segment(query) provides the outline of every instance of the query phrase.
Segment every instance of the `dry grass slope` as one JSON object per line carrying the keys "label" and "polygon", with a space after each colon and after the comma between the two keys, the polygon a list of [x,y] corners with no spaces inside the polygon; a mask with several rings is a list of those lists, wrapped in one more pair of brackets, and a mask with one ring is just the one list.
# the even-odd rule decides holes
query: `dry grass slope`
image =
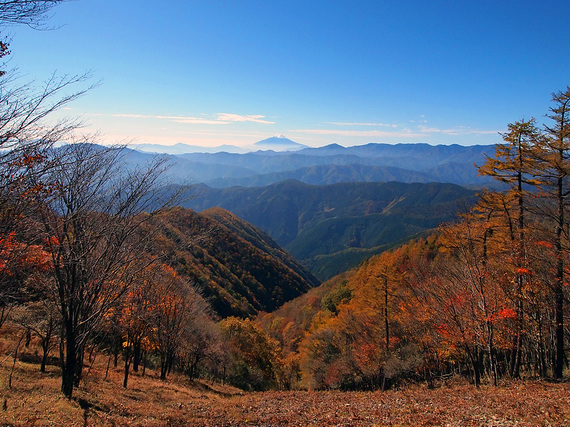
{"label": "dry grass slope", "polygon": [[121,388],[121,368],[111,368],[108,378],[104,380],[106,363],[103,356],[99,356],[72,400],[65,399],[59,391],[60,386],[59,369],[49,365],[47,374],[40,374],[38,364],[20,361],[16,363],[12,381],[12,389],[7,388],[12,359],[3,360],[0,371],[0,426],[36,426],[51,425],[82,426],[86,425],[99,426],[127,425],[132,426],[397,426],[570,426],[570,383],[520,382],[498,387],[485,386],[478,390],[471,385],[458,382],[430,390],[422,386],[412,385],[404,389],[385,392],[325,392],[307,391],[244,393],[230,387],[204,382],[190,382],[183,377],[174,375],[165,382],[159,380],[154,372],[148,370],[146,376],[132,375],[129,389]]}

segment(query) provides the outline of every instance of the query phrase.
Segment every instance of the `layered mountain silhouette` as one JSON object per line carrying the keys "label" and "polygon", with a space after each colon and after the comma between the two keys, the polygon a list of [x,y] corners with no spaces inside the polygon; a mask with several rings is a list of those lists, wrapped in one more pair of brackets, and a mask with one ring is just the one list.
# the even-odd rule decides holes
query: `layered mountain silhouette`
{"label": "layered mountain silhouette", "polygon": [[[476,146],[412,144],[370,144],[348,147],[333,144],[320,148],[302,148],[295,151],[268,150],[245,153],[190,153],[168,156],[172,165],[167,182],[200,184],[195,186],[197,197],[184,205],[199,212],[220,206],[264,231],[288,251],[321,280],[353,267],[368,257],[456,218],[456,212],[475,201],[475,191],[466,189],[497,185],[490,178],[478,176],[476,165],[484,164],[487,155],[493,155],[495,146]],[[127,157],[132,167],[144,164],[151,154],[132,150]],[[283,137],[275,137],[259,142],[259,146],[284,143],[299,145]]]}
{"label": "layered mountain silhouette", "polygon": [[[360,146],[346,147],[334,144],[319,148],[306,148],[286,138],[274,137],[254,144],[258,147],[270,147],[277,148],[281,143],[292,144],[294,151],[262,150],[246,153],[226,152],[206,153],[208,152],[170,155],[172,166],[169,180],[175,182],[204,183],[212,187],[224,188],[234,186],[244,186],[249,187],[270,185],[284,180],[293,179],[309,184],[322,185],[346,182],[378,182],[382,181],[419,182],[443,182],[475,187],[494,185],[491,178],[478,176],[475,164],[482,165],[485,161],[487,155],[494,155],[494,146],[476,146],[412,144],[369,144]],[[152,154],[134,151],[130,155],[133,162],[141,162]]]}

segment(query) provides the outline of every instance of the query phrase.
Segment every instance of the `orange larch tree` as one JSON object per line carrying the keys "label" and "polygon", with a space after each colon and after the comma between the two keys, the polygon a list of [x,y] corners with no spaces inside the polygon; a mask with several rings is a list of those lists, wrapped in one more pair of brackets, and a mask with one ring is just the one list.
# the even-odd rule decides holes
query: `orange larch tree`
{"label": "orange larch tree", "polygon": [[540,187],[546,200],[540,213],[550,223],[554,225],[554,233],[552,233],[552,240],[555,251],[556,268],[552,286],[554,298],[555,326],[555,356],[553,371],[555,378],[562,378],[565,358],[564,319],[566,292],[565,280],[566,276],[566,269],[565,254],[569,251],[566,243],[568,239],[567,230],[569,220],[567,210],[570,200],[570,187],[569,183],[570,171],[570,86],[564,91],[555,92],[552,96],[553,107],[551,107],[549,117],[553,123],[545,126],[544,136],[540,141],[536,154],[539,161],[539,166],[537,174],[541,180]]}

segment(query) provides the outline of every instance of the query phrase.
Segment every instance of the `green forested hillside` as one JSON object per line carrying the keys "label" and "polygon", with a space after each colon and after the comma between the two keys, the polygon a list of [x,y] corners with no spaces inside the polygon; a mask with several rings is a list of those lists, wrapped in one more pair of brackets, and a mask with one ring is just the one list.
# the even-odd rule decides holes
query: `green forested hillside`
{"label": "green forested hillside", "polygon": [[322,280],[358,264],[364,259],[408,238],[456,218],[456,212],[466,205],[472,204],[475,199],[475,192],[456,185],[435,183],[425,184],[408,184],[395,182],[381,183],[345,183],[323,186],[314,186],[295,181],[287,181],[265,187],[253,188],[204,189],[200,197],[187,203],[194,209],[201,210],[216,206],[222,207],[265,231],[296,258],[302,261]]}

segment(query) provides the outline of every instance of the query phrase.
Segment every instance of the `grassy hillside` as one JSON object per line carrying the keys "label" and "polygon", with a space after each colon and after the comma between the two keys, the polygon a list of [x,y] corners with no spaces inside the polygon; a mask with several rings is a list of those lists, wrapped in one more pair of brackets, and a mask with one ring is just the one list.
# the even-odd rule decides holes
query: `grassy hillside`
{"label": "grassy hillside", "polygon": [[293,391],[281,391],[246,393],[222,384],[203,381],[190,381],[181,375],[174,375],[167,381],[159,380],[157,372],[148,369],[145,376],[133,372],[130,389],[121,388],[121,368],[111,367],[106,374],[106,357],[97,354],[84,383],[78,388],[75,399],[68,400],[61,395],[57,375],[58,368],[50,365],[45,375],[40,373],[36,364],[29,360],[34,355],[28,351],[23,359],[16,363],[10,389],[7,384],[9,369],[7,363],[0,365],[0,399],[3,403],[0,424],[6,426],[58,425],[73,426],[95,425],[100,426],[223,426],[348,425],[371,426],[377,425],[424,426],[442,425],[465,426],[495,425],[505,426],[568,425],[570,414],[568,399],[570,383],[527,382],[499,387],[485,386],[477,389],[460,381],[451,382],[435,389],[412,385],[404,389],[383,392]]}

